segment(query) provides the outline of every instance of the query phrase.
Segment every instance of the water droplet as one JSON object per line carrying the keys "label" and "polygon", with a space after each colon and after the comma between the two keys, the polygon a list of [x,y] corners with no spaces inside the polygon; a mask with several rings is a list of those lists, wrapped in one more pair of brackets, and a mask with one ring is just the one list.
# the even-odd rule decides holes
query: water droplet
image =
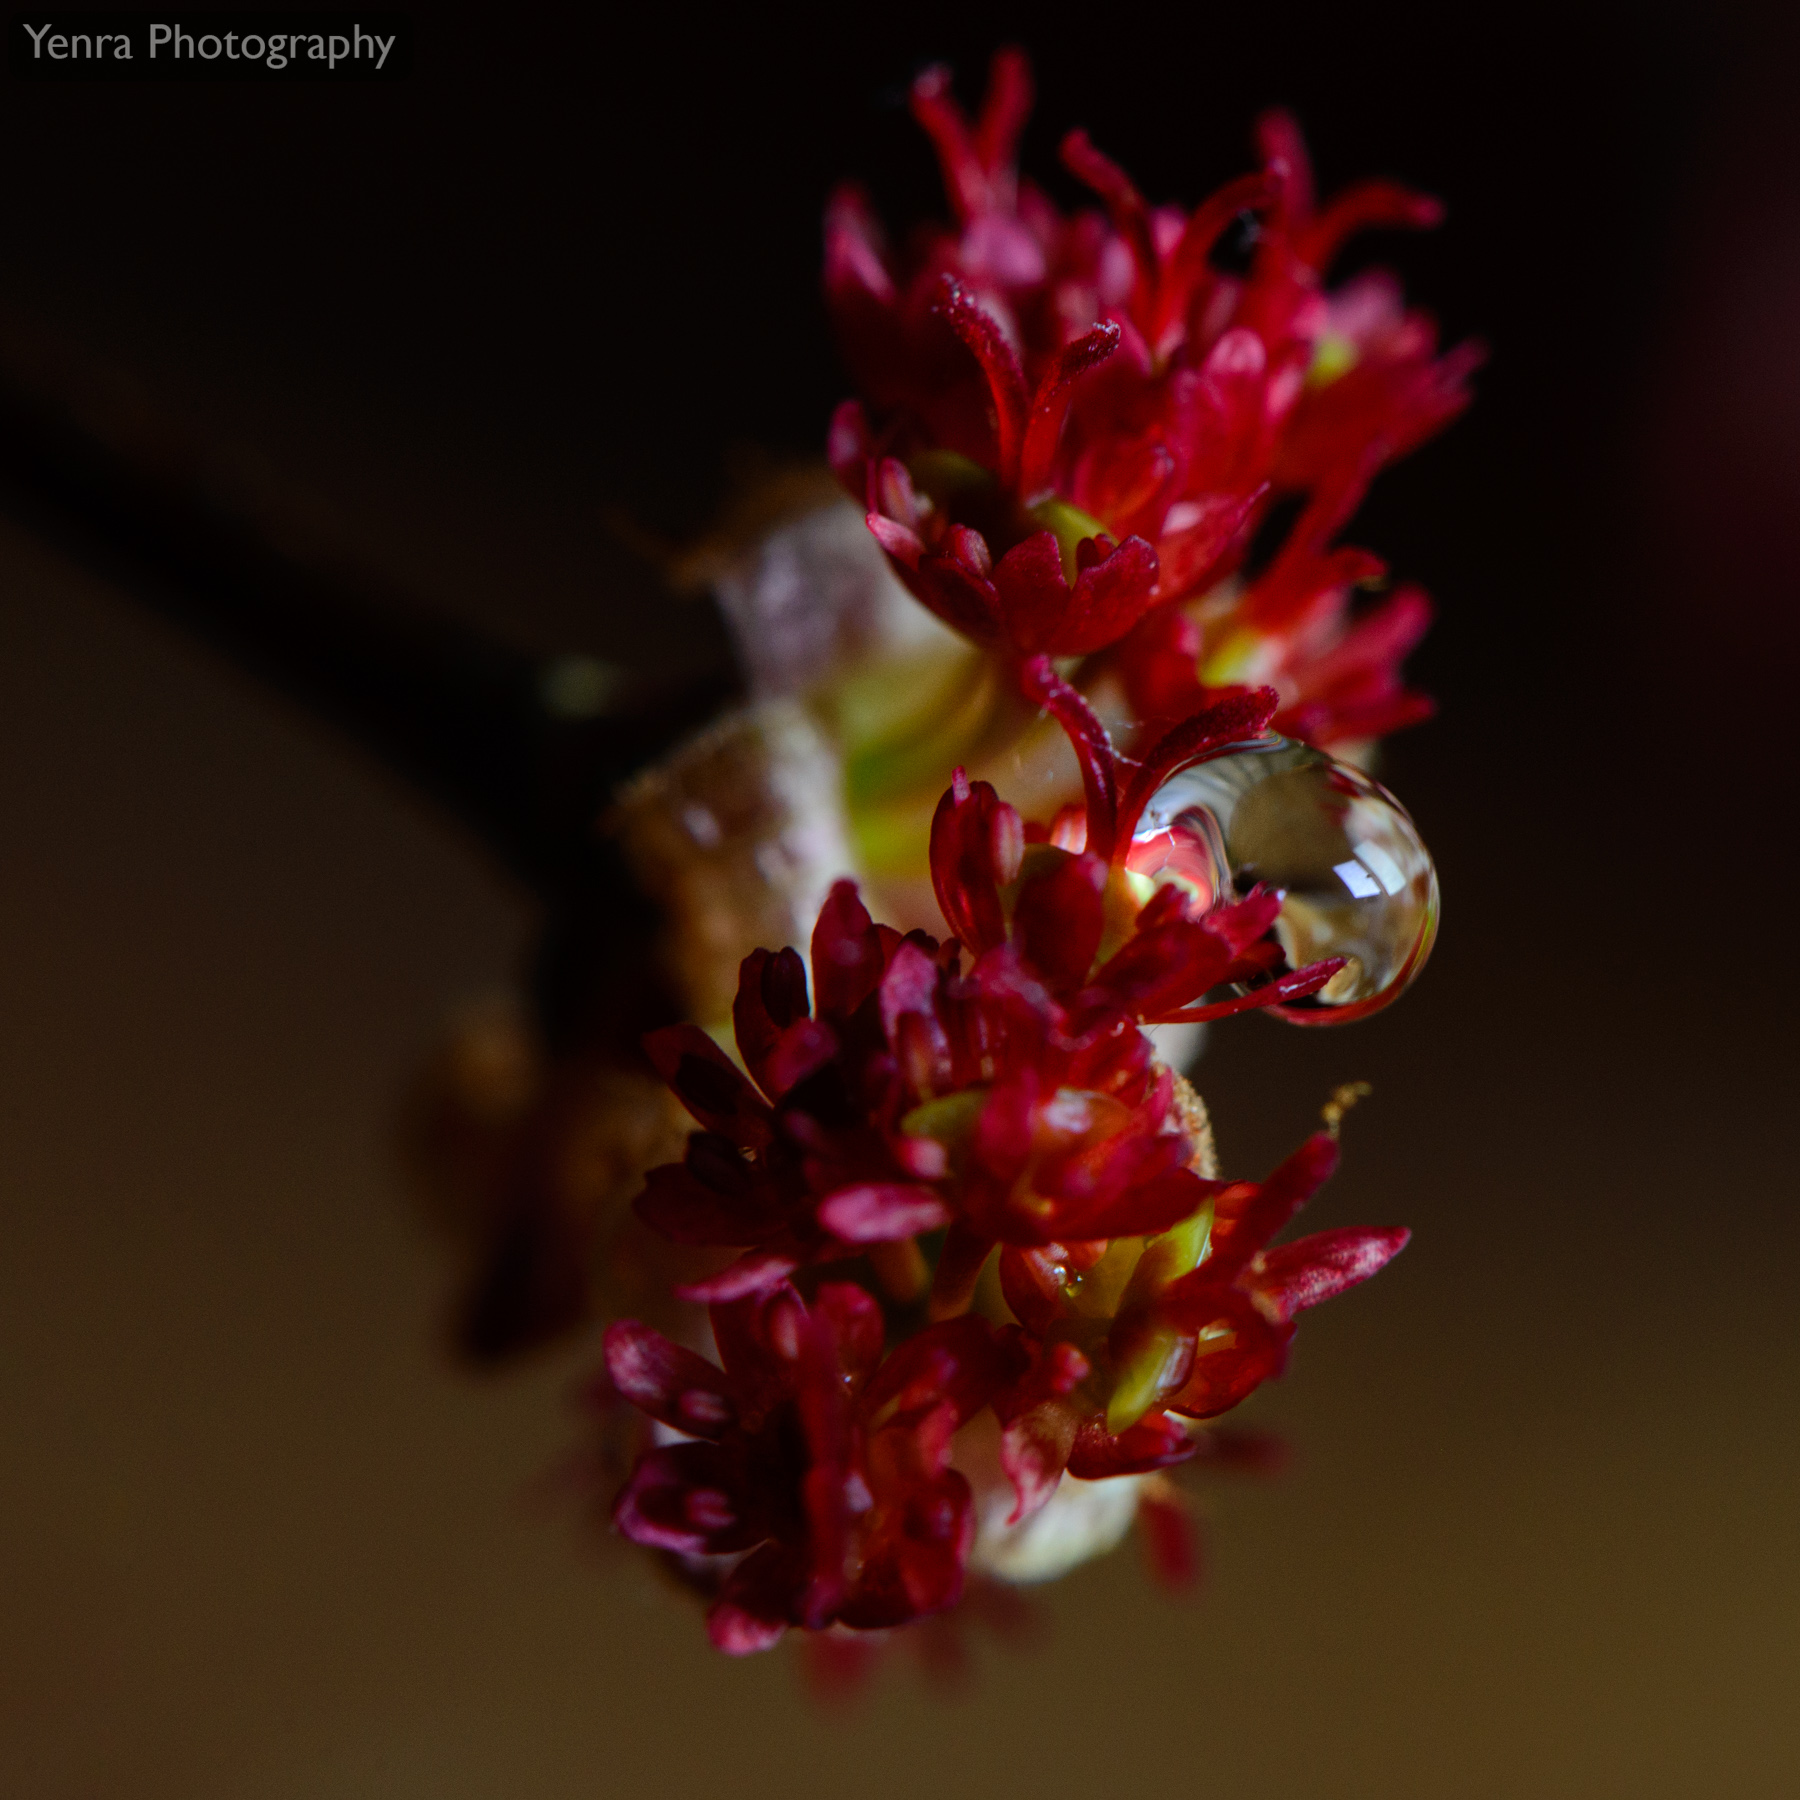
{"label": "water droplet", "polygon": [[1269,735],[1174,772],[1152,797],[1137,828],[1127,865],[1142,875],[1181,879],[1207,904],[1241,898],[1260,881],[1282,893],[1283,906],[1272,931],[1285,959],[1275,975],[1333,956],[1347,957],[1346,967],[1313,997],[1269,1010],[1299,1025],[1341,1023],[1373,1013],[1397,998],[1423,966],[1436,936],[1440,900],[1434,865],[1408,813],[1386,789],[1362,772],[1304,744]]}

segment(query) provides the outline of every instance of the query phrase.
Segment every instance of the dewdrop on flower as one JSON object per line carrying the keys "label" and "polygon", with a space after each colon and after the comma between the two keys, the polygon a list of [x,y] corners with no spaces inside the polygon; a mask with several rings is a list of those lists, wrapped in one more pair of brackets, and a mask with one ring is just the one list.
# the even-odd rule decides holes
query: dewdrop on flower
{"label": "dewdrop on flower", "polygon": [[1204,905],[1237,900],[1261,883],[1281,894],[1281,909],[1271,930],[1286,963],[1275,974],[1341,956],[1345,967],[1313,995],[1269,1010],[1299,1025],[1345,1023],[1387,1007],[1416,978],[1435,943],[1440,907],[1435,866],[1409,814],[1388,791],[1365,774],[1309,746],[1271,735],[1179,769],[1150,797],[1135,833],[1126,866],[1139,875],[1178,880],[1193,888]]}

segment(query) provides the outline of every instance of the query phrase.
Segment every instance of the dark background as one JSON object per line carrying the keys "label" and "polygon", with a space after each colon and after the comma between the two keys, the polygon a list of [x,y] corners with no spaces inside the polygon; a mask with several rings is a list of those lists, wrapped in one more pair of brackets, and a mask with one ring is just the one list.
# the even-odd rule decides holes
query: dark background
{"label": "dark background", "polygon": [[532,934],[534,903],[406,784],[6,514],[0,534],[0,1788],[23,1795],[548,1795],[659,1791],[1078,1792],[1163,1782],[1246,1795],[1789,1795],[1800,1785],[1794,1405],[1791,975],[1795,792],[1789,748],[1800,557],[1800,150],[1793,35],[1751,10],[1462,8],[878,11],[420,14],[416,73],[382,87],[0,87],[0,308],[136,385],[388,578],[515,641],[681,668],[719,655],[701,603],[669,603],[621,538],[699,529],[747,457],[813,454],[841,386],[816,293],[819,205],[838,174],[863,176],[895,222],[938,208],[933,166],[902,105],[909,76],[942,55],[972,98],[993,45],[1024,41],[1041,80],[1025,166],[1066,199],[1054,143],[1080,123],[1157,198],[1193,199],[1247,165],[1250,122],[1271,101],[1300,112],[1326,189],[1368,172],[1403,176],[1448,200],[1442,232],[1370,245],[1446,323],[1494,345],[1473,413],[1381,483],[1351,532],[1437,596],[1442,619],[1413,666],[1444,714],[1394,743],[1384,769],[1440,856],[1447,921],[1430,973],[1401,1008],[1343,1034],[1250,1020],[1216,1034],[1199,1072],[1231,1168],[1265,1169],[1343,1078],[1374,1080],[1318,1223],[1409,1221],[1416,1243],[1375,1288],[1308,1322],[1290,1378],[1254,1406],[1296,1446],[1282,1480],[1215,1490],[1207,1593],[1183,1607],[1150,1593],[1125,1554],[1063,1583],[1033,1653],[982,1653],[968,1693],[943,1702],[898,1668],[847,1718],[810,1707],[785,1656],[729,1665],[635,1563],[585,1556],[568,1517],[521,1498],[566,1439],[563,1393],[593,1345],[483,1386],[440,1351],[446,1261],[402,1197],[391,1150],[396,1099],[457,1001],[509,979]]}

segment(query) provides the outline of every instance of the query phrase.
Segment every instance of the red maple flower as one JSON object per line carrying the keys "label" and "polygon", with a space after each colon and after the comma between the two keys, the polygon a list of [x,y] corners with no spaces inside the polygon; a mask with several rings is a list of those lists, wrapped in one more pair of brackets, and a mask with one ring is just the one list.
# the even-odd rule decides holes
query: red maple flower
{"label": "red maple flower", "polygon": [[[953,628],[1015,657],[1089,655],[1116,643],[1139,714],[1164,720],[1194,709],[1206,688],[1271,681],[1283,696],[1277,729],[1321,741],[1373,735],[1423,715],[1429,704],[1400,686],[1397,663],[1424,627],[1429,607],[1415,588],[1352,620],[1351,596],[1385,572],[1367,553],[1330,547],[1376,472],[1460,412],[1478,347],[1437,355],[1435,327],[1379,272],[1328,290],[1324,276],[1345,239],[1362,228],[1435,224],[1437,203],[1386,182],[1362,183],[1316,209],[1304,147],[1291,119],[1272,113],[1259,125],[1262,170],[1225,186],[1193,211],[1153,207],[1081,131],[1064,140],[1063,162],[1099,195],[1104,209],[1065,217],[1016,172],[1016,147],[1032,94],[1023,56],[1001,52],[979,120],[968,122],[938,68],[915,82],[912,108],[936,146],[957,224],[922,236],[902,259],[890,255],[864,195],[846,186],[827,208],[825,288],[842,347],[867,404],[847,401],[832,423],[831,460],[908,588]],[[1298,520],[1264,574],[1233,590],[1254,534],[1282,494],[1304,501]],[[1258,219],[1255,254],[1242,274],[1219,266],[1218,243],[1244,213]]]}
{"label": "red maple flower", "polygon": [[[1027,672],[1077,738],[1091,787],[1084,850],[1027,844],[1024,823],[986,784],[957,779],[939,806],[930,841],[934,886],[954,937],[946,944],[872,923],[849,881],[835,887],[813,933],[814,1004],[797,953],[756,951],[743,964],[733,1023],[746,1074],[697,1026],[670,1026],[645,1040],[650,1057],[699,1124],[682,1162],[652,1170],[636,1208],[643,1221],[678,1243],[746,1249],[728,1269],[681,1291],[710,1303],[765,1290],[811,1263],[835,1261],[949,1226],[933,1293],[939,1310],[959,1306],[993,1243],[1036,1244],[1156,1232],[1197,1211],[1210,1190],[1187,1166],[1194,1150],[1178,1123],[1172,1072],[1155,1064],[1143,1022],[1210,1019],[1312,993],[1343,966],[1337,958],[1264,981],[1277,952],[1266,940],[1281,901],[1266,890],[1224,905],[1169,880],[1141,900],[1124,873],[1132,823],[1169,763],[1221,752],[1263,726],[1276,701],[1270,692],[1223,701],[1182,725],[1120,786],[1123,764],[1083,701],[1041,661]],[[1200,1004],[1214,987],[1260,982],[1232,999]]]}
{"label": "red maple flower", "polygon": [[[1436,206],[1389,184],[1365,184],[1319,210],[1292,123],[1263,121],[1263,168],[1186,214],[1155,208],[1078,132],[1063,156],[1105,205],[1066,219],[1018,178],[1013,155],[1030,96],[1023,59],[1003,53],[980,120],[965,121],[937,70],[914,86],[914,110],[937,144],[958,223],[892,261],[860,195],[840,192],[827,219],[827,292],[874,417],[852,402],[833,421],[832,458],[902,579],[940,617],[1005,658],[1022,693],[1058,720],[1080,764],[1084,804],[1034,826],[959,768],[932,821],[929,864],[948,939],[877,925],[846,880],[826,900],[811,941],[812,980],[794,948],[745,959],[732,1016],[738,1061],[693,1024],[651,1034],[646,1051],[698,1124],[681,1162],[652,1170],[635,1209],[663,1237],[716,1258],[680,1295],[708,1306],[720,1366],[631,1321],[607,1332],[609,1378],[668,1438],[642,1453],[614,1508],[619,1530],[670,1557],[713,1598],[708,1626],[726,1651],[763,1649],[788,1628],[878,1630],[942,1612],[958,1600],[980,1510],[952,1439],[989,1408],[999,1427],[999,1467],[971,1452],[988,1511],[1011,1483],[1015,1527],[1075,1479],[1137,1479],[1158,1560],[1176,1577],[1193,1566],[1178,1503],[1157,1472],[1196,1454],[1196,1431],[1283,1368],[1298,1312],[1372,1275],[1407,1242],[1404,1230],[1355,1229],[1272,1243],[1336,1164],[1335,1123],[1259,1183],[1218,1181],[1202,1155],[1203,1110],[1142,1029],[1304,998],[1345,966],[1336,958],[1286,973],[1273,930],[1283,897],[1259,887],[1235,899],[1138,826],[1171,774],[1280,730],[1315,740],[1375,735],[1420,714],[1397,669],[1428,611],[1412,589],[1353,619],[1349,600],[1382,566],[1334,541],[1376,470],[1454,416],[1474,351],[1438,356],[1433,328],[1379,275],[1327,290],[1329,261],[1355,228],[1432,222]],[[1135,714],[1128,755],[1119,748],[1062,659],[1105,655]],[[1281,495],[1299,498],[1297,522],[1262,573],[1244,575],[1250,540]],[[1253,260],[1234,274],[1214,250],[1243,212],[1259,220]]]}
{"label": "red maple flower", "polygon": [[1405,1246],[1410,1234],[1404,1229],[1353,1228],[1329,1231],[1271,1250],[1267,1244],[1336,1168],[1337,1140],[1325,1131],[1314,1135],[1264,1183],[1218,1184],[1204,1210],[1140,1247],[1097,1243],[1003,1248],[998,1270],[1006,1301],[1029,1335],[1032,1362],[1024,1377],[994,1402],[1003,1425],[1002,1461],[1018,1495],[1021,1516],[1053,1491],[1065,1470],[1084,1479],[1145,1472],[1187,1459],[1196,1446],[1179,1419],[1208,1419],[1229,1410],[1284,1367],[1297,1313],[1370,1277]]}
{"label": "red maple flower", "polygon": [[[955,937],[945,943],[873,924],[848,881],[833,889],[813,937],[814,998],[797,953],[758,951],[744,962],[734,1024],[747,1075],[691,1025],[653,1034],[646,1047],[699,1124],[683,1162],[651,1172],[638,1212],[676,1243],[744,1248],[737,1263],[679,1292],[708,1303],[723,1370],[633,1321],[609,1329],[606,1361],[614,1389],[683,1440],[646,1451],[616,1502],[615,1524],[633,1540],[668,1553],[716,1597],[708,1621],[715,1643],[733,1653],[765,1648],[789,1626],[882,1629],[955,1604],[975,1527],[968,1480],[950,1465],[954,1432],[991,1405],[1019,1522],[1050,1500],[1062,1480],[1144,1475],[1192,1457],[1198,1444],[1183,1422],[1223,1412],[1283,1366],[1296,1312],[1372,1274],[1405,1243],[1405,1232],[1333,1232],[1273,1251],[1268,1242],[1332,1169],[1336,1142],[1321,1133],[1262,1185],[1203,1178],[1175,1075],[1155,1059],[1143,1022],[1216,1015],[1316,988],[1339,967],[1328,962],[1209,1007],[1194,1005],[1211,987],[1264,974],[1274,895],[1208,905],[1171,879],[1140,902],[1126,863],[1136,814],[1167,764],[1221,753],[1265,724],[1276,702],[1269,692],[1224,700],[1174,730],[1141,767],[1118,757],[1079,696],[1040,658],[1024,674],[1080,742],[1090,791],[1085,849],[1036,841],[990,787],[957,776],[931,831],[933,881]],[[894,1279],[897,1267],[926,1271],[924,1237],[935,1260],[927,1324],[881,1361],[888,1321],[875,1295],[853,1282],[825,1282],[808,1305],[789,1280],[809,1265],[871,1256],[899,1323],[915,1322],[923,1287]],[[1016,1321],[997,1328],[967,1310],[996,1245],[1000,1290]],[[1150,1520],[1165,1562],[1180,1563],[1180,1519],[1166,1508]]]}
{"label": "red maple flower", "polygon": [[[929,1310],[947,1323],[965,1312],[996,1245],[1001,1288],[1018,1323],[985,1344],[1003,1455],[1021,1519],[1046,1501],[1066,1472],[1086,1480],[1154,1471],[1194,1454],[1181,1419],[1224,1411],[1282,1365],[1294,1311],[1371,1273],[1404,1242],[1405,1233],[1333,1234],[1265,1255],[1266,1243],[1331,1169],[1336,1146],[1320,1136],[1260,1187],[1201,1177],[1174,1078],[1139,1027],[1156,1019],[1212,1017],[1316,989],[1340,965],[1326,962],[1210,1006],[1194,1004],[1213,987],[1264,975],[1276,895],[1202,904],[1180,880],[1166,880],[1142,900],[1127,877],[1133,823],[1167,768],[1228,750],[1265,726],[1277,700],[1269,691],[1225,699],[1174,729],[1139,765],[1119,757],[1080,696],[1040,657],[1021,672],[1078,743],[1089,793],[1082,849],[1037,841],[988,785],[957,777],[933,821],[930,862],[950,942],[874,925],[847,881],[832,891],[812,940],[816,1002],[793,950],[746,958],[734,1015],[744,1072],[694,1026],[654,1033],[647,1048],[699,1124],[683,1163],[652,1171],[637,1210],[677,1243],[745,1248],[730,1268],[681,1291],[709,1302],[729,1372],[765,1381],[769,1332],[826,1349],[789,1351],[776,1388],[870,1377],[843,1346],[864,1331],[879,1348],[879,1307],[860,1287],[828,1284],[829,1307],[812,1326],[788,1280],[806,1266],[903,1246],[922,1272],[921,1236],[938,1232]],[[728,1582],[713,1628],[726,1647],[755,1647],[778,1623],[873,1622],[878,1605],[845,1597],[837,1499],[821,1514],[756,1510],[741,1483],[800,1493],[800,1475],[731,1438],[730,1452],[679,1447],[646,1456],[618,1505],[620,1527],[643,1542],[698,1555],[762,1548]],[[666,1426],[723,1443],[722,1377],[639,1326],[616,1326],[608,1344],[613,1383]],[[914,1569],[906,1605],[946,1592]],[[835,1496],[845,1480],[836,1450],[824,1486]],[[891,1297],[910,1305],[919,1295],[888,1279]],[[800,1461],[819,1467],[816,1432]],[[944,1474],[923,1452],[908,1465]]]}
{"label": "red maple flower", "polygon": [[975,1524],[966,1478],[949,1466],[953,1434],[992,1397],[1018,1355],[985,1321],[971,1315],[928,1327],[883,1360],[885,1325],[879,1304],[855,1283],[820,1286],[809,1305],[789,1286],[711,1310],[722,1368],[633,1321],[610,1326],[605,1341],[607,1368],[616,1390],[681,1439],[645,1453],[617,1499],[613,1518],[626,1537],[679,1558],[698,1581],[717,1583],[707,1627],[716,1646],[734,1654],[766,1649],[789,1627],[880,1629],[937,1613],[957,1603]]}

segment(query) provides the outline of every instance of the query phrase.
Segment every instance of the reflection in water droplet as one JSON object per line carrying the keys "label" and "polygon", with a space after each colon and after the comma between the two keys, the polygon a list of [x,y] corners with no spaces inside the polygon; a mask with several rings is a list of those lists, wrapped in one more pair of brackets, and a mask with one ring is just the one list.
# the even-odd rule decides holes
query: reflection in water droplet
{"label": "reflection in water droplet", "polygon": [[1347,959],[1345,968],[1310,999],[1267,1009],[1296,1024],[1339,1023],[1366,1016],[1395,1000],[1423,966],[1435,938],[1440,906],[1433,862],[1407,812],[1384,788],[1363,773],[1303,744],[1269,735],[1171,774],[1144,809],[1127,864],[1140,875],[1178,879],[1198,892],[1204,905],[1243,897],[1259,882],[1281,891],[1284,903],[1273,930],[1285,960],[1273,975],[1336,955]]}

